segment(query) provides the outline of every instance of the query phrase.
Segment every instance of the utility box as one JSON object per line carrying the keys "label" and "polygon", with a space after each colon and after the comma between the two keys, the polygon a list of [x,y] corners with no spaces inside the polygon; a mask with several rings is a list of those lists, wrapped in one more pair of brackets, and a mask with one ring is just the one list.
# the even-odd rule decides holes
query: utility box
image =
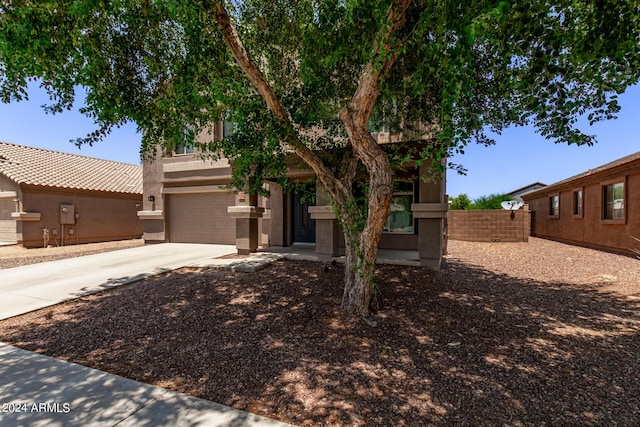
{"label": "utility box", "polygon": [[74,209],[74,205],[68,204],[62,204],[60,207],[60,224],[74,224],[75,222]]}

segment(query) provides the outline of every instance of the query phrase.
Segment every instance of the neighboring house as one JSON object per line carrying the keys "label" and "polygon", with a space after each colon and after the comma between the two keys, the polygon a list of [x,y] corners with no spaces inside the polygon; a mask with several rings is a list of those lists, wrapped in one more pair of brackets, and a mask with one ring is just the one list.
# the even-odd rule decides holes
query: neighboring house
{"label": "neighboring house", "polygon": [[546,186],[547,185],[539,182],[536,182],[515,190],[506,194],[514,198],[514,200],[519,201],[523,201],[522,195],[523,197],[523,195]]}
{"label": "neighboring house", "polygon": [[141,225],[137,215],[142,203],[142,166],[134,165],[0,142],[0,241],[17,243],[26,247],[42,247],[46,244],[61,245],[139,238],[141,234]]}
{"label": "neighboring house", "polygon": [[630,247],[637,247],[639,243],[630,236],[640,237],[640,152],[638,152],[585,172],[575,176],[524,195],[523,199],[534,213],[533,235],[541,237],[618,251],[628,252]]}
{"label": "neighboring house", "polygon": [[[303,202],[299,194],[287,194],[277,183],[266,183],[271,195],[267,198],[231,193],[224,188],[231,180],[232,165],[227,159],[209,160],[187,148],[182,148],[168,156],[157,155],[155,160],[144,162],[144,210],[138,213],[143,222],[145,242],[184,242],[236,244],[239,253],[253,252],[260,246],[287,246],[297,243],[314,245],[319,258],[326,259],[339,254],[344,247],[343,236],[333,211],[319,190],[315,188],[317,199],[315,207]],[[440,266],[444,236],[444,219],[448,210],[445,200],[445,180],[434,182],[422,182],[418,176],[427,172],[426,166],[412,168],[412,172],[401,176],[396,185],[389,218],[379,248],[416,251],[421,264],[436,268]],[[314,172],[292,156],[288,173],[289,179],[299,181],[313,178]],[[216,123],[214,134],[216,138],[222,138],[224,127]],[[382,134],[380,143],[389,143],[387,134]]]}

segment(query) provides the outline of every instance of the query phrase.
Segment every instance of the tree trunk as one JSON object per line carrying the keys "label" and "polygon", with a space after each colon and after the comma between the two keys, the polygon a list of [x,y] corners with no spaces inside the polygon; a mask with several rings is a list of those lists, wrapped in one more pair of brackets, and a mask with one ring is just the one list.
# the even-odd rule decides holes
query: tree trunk
{"label": "tree trunk", "polygon": [[377,287],[374,281],[374,274],[379,242],[382,234],[389,210],[393,186],[393,179],[391,167],[386,155],[379,147],[369,132],[361,129],[354,129],[351,122],[345,120],[351,138],[360,138],[361,140],[353,142],[365,153],[359,156],[363,161],[369,174],[369,186],[367,212],[367,217],[364,228],[357,233],[345,231],[346,254],[345,265],[345,285],[342,302],[342,308],[367,320],[371,314],[372,305],[376,295]]}
{"label": "tree trunk", "polygon": [[404,25],[406,11],[413,0],[396,0],[389,5],[387,11],[387,24],[380,28],[373,40],[371,59],[365,66],[359,79],[358,87],[348,106],[339,113],[346,127],[355,156],[363,162],[369,174],[368,215],[364,228],[359,230],[359,214],[355,208],[351,186],[355,173],[355,162],[347,162],[346,172],[336,177],[316,154],[302,142],[288,113],[282,105],[268,81],[248,55],[222,3],[215,3],[215,15],[226,43],[240,67],[262,96],[271,112],[288,131],[287,142],[297,155],[313,169],[339,211],[342,224],[345,231],[346,255],[345,286],[342,303],[343,310],[362,316],[365,320],[369,317],[374,290],[374,271],[378,245],[388,213],[392,192],[392,171],[387,157],[367,129],[368,122],[379,95],[378,84],[382,75],[388,72],[395,60],[392,50],[392,40],[396,32]]}

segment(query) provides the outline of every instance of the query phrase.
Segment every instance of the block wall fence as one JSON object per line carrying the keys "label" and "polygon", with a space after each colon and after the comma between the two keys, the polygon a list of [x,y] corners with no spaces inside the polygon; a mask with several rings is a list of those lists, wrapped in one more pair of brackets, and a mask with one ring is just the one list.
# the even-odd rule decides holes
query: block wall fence
{"label": "block wall fence", "polygon": [[527,242],[531,231],[531,217],[528,205],[524,205],[521,209],[513,211],[501,210],[452,210],[448,211],[448,238],[454,240],[485,242]]}

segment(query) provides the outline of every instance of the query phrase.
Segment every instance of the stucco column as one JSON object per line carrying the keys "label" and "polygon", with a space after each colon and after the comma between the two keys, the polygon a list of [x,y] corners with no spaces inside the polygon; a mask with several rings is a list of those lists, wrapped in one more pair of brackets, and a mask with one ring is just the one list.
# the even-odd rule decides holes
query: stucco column
{"label": "stucco column", "polygon": [[270,182],[269,187],[270,196],[269,197],[270,219],[269,223],[270,245],[273,246],[285,246],[285,223],[284,194],[282,186],[278,184]]}
{"label": "stucco column", "polygon": [[258,220],[264,212],[264,208],[257,206],[258,199],[256,194],[251,194],[239,193],[236,197],[236,206],[232,206],[228,207],[228,212],[231,217],[235,218],[236,226],[236,246],[238,254],[248,254],[256,251],[259,243],[259,237]]}
{"label": "stucco column", "polygon": [[[415,218],[417,219],[419,232],[418,241],[418,250],[421,265],[435,269],[439,269],[441,264],[443,251],[445,244],[444,228],[448,210],[448,204],[446,198],[445,189],[446,176],[444,172],[440,179],[426,182],[420,181],[419,186],[418,203],[412,204],[411,209]],[[429,165],[423,165],[418,169],[421,176],[428,175]]]}
{"label": "stucco column", "polygon": [[340,228],[334,210],[329,204],[323,189],[320,184],[316,184],[316,206],[310,206],[309,211],[311,218],[315,220],[316,232],[316,254],[319,260],[328,260],[338,255],[339,238]]}

